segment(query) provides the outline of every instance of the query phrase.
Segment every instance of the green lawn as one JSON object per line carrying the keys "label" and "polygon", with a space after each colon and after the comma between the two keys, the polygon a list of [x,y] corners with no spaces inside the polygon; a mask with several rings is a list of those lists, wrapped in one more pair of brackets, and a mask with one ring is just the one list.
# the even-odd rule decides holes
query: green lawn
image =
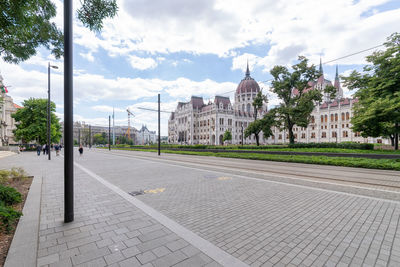
{"label": "green lawn", "polygon": [[[189,155],[212,156],[230,158],[237,158],[259,160],[286,162],[291,162],[311,164],[328,165],[339,166],[354,167],[376,169],[396,170],[400,171],[400,159],[369,159],[365,158],[343,157],[314,156],[292,155],[281,155],[265,154],[247,153],[221,152],[184,151],[163,150],[162,153],[184,154]],[[156,152],[156,149],[123,148],[123,150],[143,151],[152,152]],[[356,152],[347,152],[351,154]],[[113,149],[119,149],[118,147]],[[299,151],[298,149],[293,151]]]}

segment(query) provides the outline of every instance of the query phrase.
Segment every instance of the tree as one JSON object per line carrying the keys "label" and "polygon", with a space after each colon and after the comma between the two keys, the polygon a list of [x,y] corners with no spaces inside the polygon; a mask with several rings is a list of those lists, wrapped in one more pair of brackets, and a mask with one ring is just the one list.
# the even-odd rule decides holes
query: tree
{"label": "tree", "polygon": [[270,111],[261,119],[258,119],[250,123],[246,129],[244,133],[245,139],[253,134],[254,134],[256,138],[256,143],[258,147],[259,145],[259,135],[262,130],[264,138],[268,138],[273,135],[271,128],[275,123],[275,115],[274,113]]}
{"label": "tree", "polygon": [[[308,66],[308,59],[302,56],[299,56],[299,63],[292,66],[293,72],[290,72],[287,67],[281,66],[275,66],[270,72],[273,77],[272,86],[272,91],[276,93],[281,102],[279,106],[275,108],[274,112],[279,125],[288,130],[290,143],[294,144],[294,138],[293,127],[296,125],[302,127],[307,127],[316,102],[320,102],[322,99],[322,93],[318,90],[310,90],[310,82],[318,78],[321,74],[316,69],[314,65]],[[323,90],[331,96],[335,94],[335,88],[332,86],[328,86]]]}
{"label": "tree", "polygon": [[121,136],[117,137],[117,142],[120,144],[124,144],[133,145],[133,140],[129,138],[128,138],[125,136]]}
{"label": "tree", "polygon": [[223,141],[226,142],[224,141],[228,141],[232,140],[232,135],[230,131],[228,130],[226,130],[223,137]]}
{"label": "tree", "polygon": [[364,67],[364,74],[354,71],[347,77],[342,77],[346,86],[350,89],[358,89],[354,95],[358,100],[353,107],[354,115],[351,120],[353,130],[361,132],[363,136],[368,137],[389,136],[394,142],[395,149],[398,150],[398,144],[400,129],[399,125],[400,121],[400,33],[395,33],[388,37],[385,43],[386,50],[374,52],[372,55],[367,56],[366,60],[370,63]]}
{"label": "tree", "polygon": [[259,91],[254,99],[252,104],[254,108],[254,116],[256,121],[257,119],[258,111],[262,108],[264,103],[268,103],[268,101],[267,96],[262,94],[262,91]]}
{"label": "tree", "polygon": [[[56,6],[49,0],[2,0],[0,3],[0,55],[6,62],[17,63],[26,60],[35,54],[39,46],[43,46],[51,50],[52,54],[57,58],[61,57],[63,53],[63,34],[54,23],[49,21],[56,16]],[[84,25],[93,31],[100,31],[103,26],[102,21],[108,17],[114,17],[118,8],[115,0],[83,0],[82,5],[78,11],[78,18]]]}
{"label": "tree", "polygon": [[102,132],[104,133],[98,133],[93,135],[93,144],[107,144],[108,142],[107,136],[106,133]]}
{"label": "tree", "polygon": [[[13,132],[16,140],[21,140],[25,143],[29,142],[34,141],[42,145],[47,143],[47,99],[40,99],[30,98],[22,103],[23,108],[19,109],[15,113],[11,115],[16,121],[16,128]],[[56,105],[52,101],[50,105],[51,113],[51,126],[50,130],[51,134],[51,143],[58,143],[62,135],[61,130],[61,126],[59,122],[59,118],[55,115]]]}

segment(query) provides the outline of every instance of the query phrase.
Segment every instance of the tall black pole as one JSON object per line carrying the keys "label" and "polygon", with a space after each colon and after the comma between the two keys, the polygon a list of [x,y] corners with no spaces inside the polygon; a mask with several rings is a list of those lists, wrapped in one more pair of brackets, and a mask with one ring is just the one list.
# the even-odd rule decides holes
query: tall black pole
{"label": "tall black pole", "polygon": [[50,103],[50,61],[48,64],[48,94],[47,113],[47,146],[48,156],[48,160],[51,160],[51,151],[50,147],[51,143],[51,132],[50,130],[51,126],[51,122]]}
{"label": "tall black pole", "polygon": [[160,130],[160,94],[158,94],[158,155],[160,155],[160,148],[161,140],[160,135],[161,137]]}
{"label": "tall black pole", "polygon": [[241,122],[242,134],[242,147],[243,145],[244,140],[243,131],[243,122]]}
{"label": "tall black pole", "polygon": [[109,150],[111,150],[111,116],[109,116],[109,132],[108,136]]}
{"label": "tall black pole", "polygon": [[81,130],[82,129],[78,128],[78,146],[82,145],[81,144]]}
{"label": "tall black pole", "polygon": [[74,178],[73,145],[73,37],[72,14],[73,10],[72,5],[73,0],[64,0],[64,132],[65,138],[64,143],[65,149],[64,156],[64,222],[72,222],[74,219],[74,190],[73,182]]}
{"label": "tall black pole", "polygon": [[91,125],[89,125],[89,147],[90,149],[92,145],[91,140]]}

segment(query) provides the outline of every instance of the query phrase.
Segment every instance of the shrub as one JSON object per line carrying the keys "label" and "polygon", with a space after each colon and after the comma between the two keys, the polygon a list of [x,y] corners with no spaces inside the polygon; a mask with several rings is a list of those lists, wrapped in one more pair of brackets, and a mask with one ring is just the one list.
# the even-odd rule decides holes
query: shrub
{"label": "shrub", "polygon": [[22,216],[22,213],[15,210],[11,207],[8,207],[4,206],[0,201],[0,218],[1,228],[2,228],[8,233],[13,229],[13,225],[16,220],[19,219],[20,216]]}
{"label": "shrub", "polygon": [[15,189],[14,188],[1,185],[0,186],[0,202],[2,202],[6,205],[12,205],[16,203],[20,203],[22,200],[22,198],[21,193],[20,193]]}
{"label": "shrub", "polygon": [[288,148],[332,148],[351,149],[372,150],[374,149],[374,144],[362,143],[345,142],[343,143],[301,143],[289,144]]}
{"label": "shrub", "polygon": [[10,176],[10,171],[6,170],[0,170],[0,185],[5,185],[7,182]]}

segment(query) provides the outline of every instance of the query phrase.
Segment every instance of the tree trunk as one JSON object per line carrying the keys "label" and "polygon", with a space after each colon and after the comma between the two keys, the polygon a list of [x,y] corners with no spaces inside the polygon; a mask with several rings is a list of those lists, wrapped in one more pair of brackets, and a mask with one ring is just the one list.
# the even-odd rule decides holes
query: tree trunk
{"label": "tree trunk", "polygon": [[289,140],[290,144],[294,144],[294,140],[293,127],[291,126],[292,127],[288,127],[289,133]]}
{"label": "tree trunk", "polygon": [[389,135],[390,140],[391,142],[391,146],[394,147],[394,135]]}
{"label": "tree trunk", "polygon": [[395,150],[398,150],[399,136],[399,124],[397,121],[395,124],[395,141],[394,139],[395,143]]}
{"label": "tree trunk", "polygon": [[258,147],[259,145],[259,134],[255,134],[256,139],[256,143]]}

